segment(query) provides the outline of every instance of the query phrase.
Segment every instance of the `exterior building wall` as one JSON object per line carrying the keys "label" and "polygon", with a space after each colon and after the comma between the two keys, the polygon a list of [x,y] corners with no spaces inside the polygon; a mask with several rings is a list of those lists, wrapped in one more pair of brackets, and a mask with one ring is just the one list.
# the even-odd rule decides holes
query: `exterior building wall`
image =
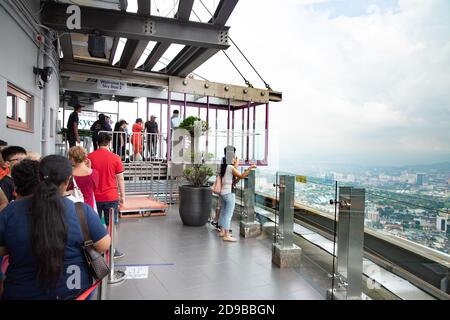
{"label": "exterior building wall", "polygon": [[[36,34],[22,19],[21,13],[11,10],[5,2],[0,7],[0,39],[1,43],[0,58],[0,139],[7,141],[9,145],[19,145],[30,151],[38,152],[44,155],[54,153],[55,147],[55,134],[49,132],[56,126],[50,125],[50,121],[45,121],[47,129],[43,134],[43,120],[57,119],[57,113],[59,105],[59,83],[57,66],[50,64],[54,70],[52,80],[46,84],[46,89],[40,89],[37,83],[37,77],[33,72],[33,67],[42,68],[47,63],[42,50],[48,47],[41,45],[41,51],[34,41]],[[7,87],[8,82],[32,96],[31,108],[32,112],[32,132],[27,132],[7,127],[6,106]],[[27,1],[30,11],[39,12],[39,1]],[[44,103],[48,110],[53,110],[55,116],[51,117],[50,112],[44,112]],[[42,149],[45,144],[45,150]],[[43,93],[48,90],[47,94]]]}

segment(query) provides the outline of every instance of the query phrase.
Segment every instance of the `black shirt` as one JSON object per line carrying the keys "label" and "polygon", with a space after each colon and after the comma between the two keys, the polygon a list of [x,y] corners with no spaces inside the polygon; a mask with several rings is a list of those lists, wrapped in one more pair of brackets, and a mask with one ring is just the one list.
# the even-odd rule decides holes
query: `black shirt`
{"label": "black shirt", "polygon": [[9,176],[5,176],[0,182],[0,187],[4,193],[10,203],[15,198],[14,195],[14,188],[13,179]]}
{"label": "black shirt", "polygon": [[67,124],[68,133],[67,134],[68,137],[75,138],[75,133],[73,124],[76,123],[77,127],[79,120],[78,113],[74,111],[70,115]]}
{"label": "black shirt", "polygon": [[145,124],[146,131],[149,133],[158,133],[158,125],[156,121],[152,122],[153,121],[147,121]]}

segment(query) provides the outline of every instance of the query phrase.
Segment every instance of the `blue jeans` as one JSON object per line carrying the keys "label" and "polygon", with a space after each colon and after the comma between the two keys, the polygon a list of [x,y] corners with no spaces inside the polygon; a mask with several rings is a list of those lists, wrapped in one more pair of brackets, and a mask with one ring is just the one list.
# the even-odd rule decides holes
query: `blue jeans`
{"label": "blue jeans", "polygon": [[96,202],[98,214],[101,220],[104,214],[105,218],[105,221],[106,225],[109,225],[109,209],[114,209],[114,223],[117,224],[119,220],[118,215],[118,201],[113,201],[109,202]]}
{"label": "blue jeans", "polygon": [[229,194],[221,195],[221,202],[222,200],[221,208],[221,212],[219,222],[219,224],[222,229],[229,230],[231,225],[231,222],[235,207],[235,194],[233,193],[227,193]]}

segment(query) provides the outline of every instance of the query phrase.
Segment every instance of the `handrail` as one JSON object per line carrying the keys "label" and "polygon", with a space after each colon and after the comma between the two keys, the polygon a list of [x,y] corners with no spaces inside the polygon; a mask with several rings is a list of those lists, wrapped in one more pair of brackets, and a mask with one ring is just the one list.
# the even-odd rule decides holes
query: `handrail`
{"label": "handrail", "polygon": [[[414,253],[422,256],[432,261],[447,267],[450,267],[450,258],[444,253],[438,251],[427,247],[407,239],[399,238],[388,234],[380,233],[380,232],[367,227],[365,227],[364,232],[370,235],[399,246]],[[293,208],[307,211],[324,217],[331,220],[334,220],[334,216],[320,211],[307,205],[300,203],[296,201]],[[276,200],[275,197],[266,193],[256,192],[256,194],[264,197],[274,201]]]}

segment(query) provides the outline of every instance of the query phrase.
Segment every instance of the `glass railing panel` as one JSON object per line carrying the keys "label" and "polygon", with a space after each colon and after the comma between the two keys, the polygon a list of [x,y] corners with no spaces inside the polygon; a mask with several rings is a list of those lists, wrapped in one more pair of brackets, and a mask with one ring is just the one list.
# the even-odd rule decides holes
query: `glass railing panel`
{"label": "glass railing panel", "polygon": [[[372,250],[368,255],[381,256],[389,261],[388,266],[395,266],[404,273],[406,278],[418,277],[426,282],[422,288],[427,294],[415,289],[409,292],[399,291],[406,298],[412,298],[423,299],[430,295],[440,297],[450,294],[450,279],[449,275],[450,259],[450,237],[447,229],[448,215],[445,201],[436,197],[417,196],[398,193],[375,188],[367,188],[365,223],[366,232],[374,243],[383,240],[390,245],[383,247],[372,246]],[[382,285],[395,288],[396,283],[390,283],[381,279]],[[406,250],[411,253],[407,255],[402,254],[402,250]]]}

